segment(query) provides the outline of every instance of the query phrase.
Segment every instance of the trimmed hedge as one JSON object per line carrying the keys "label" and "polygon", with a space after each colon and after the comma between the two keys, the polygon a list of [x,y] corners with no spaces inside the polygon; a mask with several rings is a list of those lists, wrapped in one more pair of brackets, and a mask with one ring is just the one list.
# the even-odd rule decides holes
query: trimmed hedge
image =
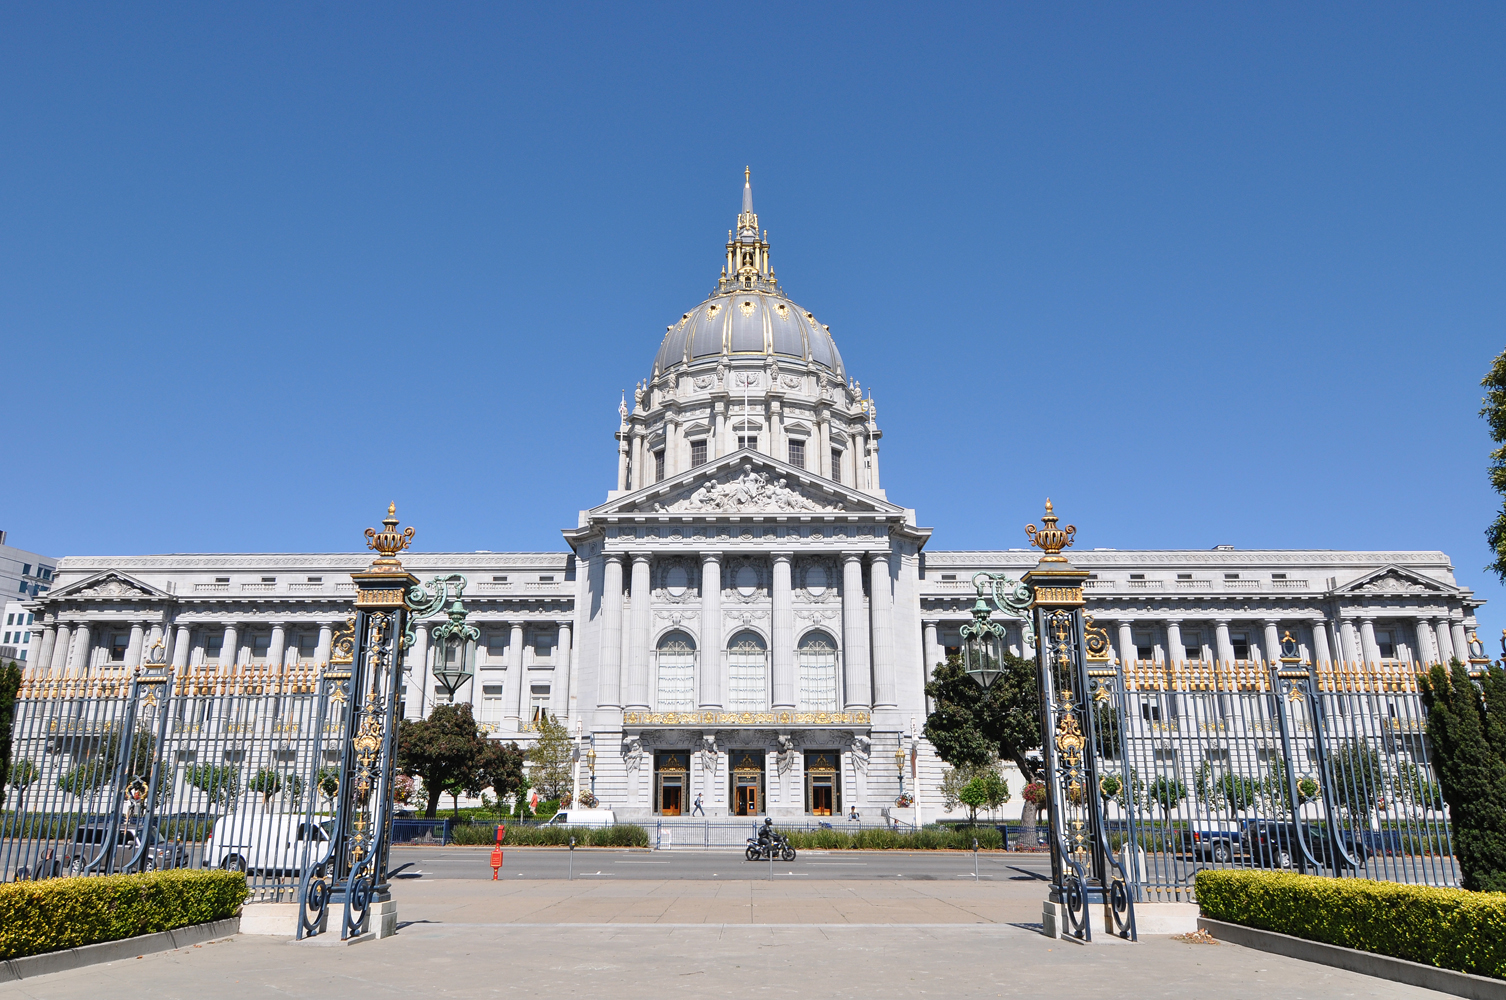
{"label": "trimmed hedge", "polygon": [[[620,824],[604,827],[577,827],[557,825],[526,825],[508,823],[503,847],[542,846],[568,847],[570,838],[574,836],[579,847],[650,847],[649,835],[643,827],[630,824]],[[451,842],[458,845],[491,845],[495,843],[496,829],[495,824],[466,824],[451,829]]]}
{"label": "trimmed hedge", "polygon": [[994,827],[960,828],[927,826],[918,831],[904,832],[883,828],[861,828],[857,830],[825,829],[798,831],[779,831],[787,836],[792,847],[798,850],[861,849],[918,850],[971,850],[974,837],[982,850],[997,850],[1001,848],[1001,836]]}
{"label": "trimmed hedge", "polygon": [[244,874],[223,871],[168,870],[151,873],[72,877],[0,885],[0,959],[9,959],[165,931],[234,916],[248,895]]}
{"label": "trimmed hedge", "polygon": [[1273,872],[1204,869],[1196,875],[1196,896],[1204,917],[1468,973],[1506,979],[1506,893],[1485,893],[1357,879],[1342,879]]}

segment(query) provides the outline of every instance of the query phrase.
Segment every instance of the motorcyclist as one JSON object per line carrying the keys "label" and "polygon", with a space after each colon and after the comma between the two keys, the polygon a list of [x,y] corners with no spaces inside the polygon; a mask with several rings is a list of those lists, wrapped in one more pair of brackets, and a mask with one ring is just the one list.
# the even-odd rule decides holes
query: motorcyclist
{"label": "motorcyclist", "polygon": [[766,847],[773,843],[774,833],[771,817],[766,817],[764,825],[758,829],[758,842],[760,847]]}

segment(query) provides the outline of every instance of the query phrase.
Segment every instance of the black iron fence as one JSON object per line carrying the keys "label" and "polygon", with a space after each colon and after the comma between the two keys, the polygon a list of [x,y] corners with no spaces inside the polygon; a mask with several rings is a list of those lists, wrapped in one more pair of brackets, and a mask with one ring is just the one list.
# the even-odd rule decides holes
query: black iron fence
{"label": "black iron fence", "polygon": [[1430,758],[1415,664],[1278,664],[1186,662],[1094,667],[1089,670],[1094,748],[1099,760],[1099,790],[1109,837],[1142,901],[1191,899],[1193,876],[1202,868],[1255,867],[1443,886],[1458,885],[1447,814]]}
{"label": "black iron fence", "polygon": [[216,867],[246,871],[253,901],[294,901],[305,856],[321,860],[328,850],[343,740],[344,712],[330,710],[317,667],[254,665],[173,669],[150,663],[136,671],[117,670],[88,677],[53,677],[38,669],[25,674],[17,701],[6,802],[0,817],[0,878],[6,881],[188,867]]}

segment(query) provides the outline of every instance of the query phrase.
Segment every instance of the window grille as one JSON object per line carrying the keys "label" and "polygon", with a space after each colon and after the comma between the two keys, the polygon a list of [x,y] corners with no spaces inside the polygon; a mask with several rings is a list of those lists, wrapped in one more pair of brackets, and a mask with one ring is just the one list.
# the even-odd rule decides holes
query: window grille
{"label": "window grille", "polygon": [[658,646],[657,655],[658,668],[657,707],[660,712],[688,712],[694,709],[694,686],[695,646],[690,636],[682,632],[672,632],[662,638]]}
{"label": "window grille", "polygon": [[736,712],[751,712],[762,711],[767,708],[767,652],[763,640],[754,633],[744,632],[734,637],[729,646],[729,671],[730,677],[729,710]]}
{"label": "window grille", "polygon": [[805,454],[805,441],[796,439],[792,439],[788,441],[789,459],[789,463],[794,466],[804,469],[806,467]]}
{"label": "window grille", "polygon": [[707,460],[707,443],[705,440],[691,441],[691,463],[692,467],[704,464]]}
{"label": "window grille", "polygon": [[803,638],[798,649],[800,691],[799,696],[800,712],[835,712],[837,708],[837,668],[835,642],[824,632],[813,632]]}

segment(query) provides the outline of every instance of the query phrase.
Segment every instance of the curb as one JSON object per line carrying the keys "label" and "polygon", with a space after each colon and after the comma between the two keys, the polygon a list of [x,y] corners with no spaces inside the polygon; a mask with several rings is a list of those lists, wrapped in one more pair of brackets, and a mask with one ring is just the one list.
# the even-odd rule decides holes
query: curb
{"label": "curb", "polygon": [[1476,1000],[1506,1000],[1506,981],[1427,965],[1411,961],[1309,940],[1275,932],[1199,917],[1198,927],[1211,933],[1218,940],[1271,953]]}
{"label": "curb", "polygon": [[133,958],[149,953],[168,951],[238,934],[240,916],[228,918],[140,936],[96,943],[68,949],[0,961],[0,982],[9,982],[104,963]]}

